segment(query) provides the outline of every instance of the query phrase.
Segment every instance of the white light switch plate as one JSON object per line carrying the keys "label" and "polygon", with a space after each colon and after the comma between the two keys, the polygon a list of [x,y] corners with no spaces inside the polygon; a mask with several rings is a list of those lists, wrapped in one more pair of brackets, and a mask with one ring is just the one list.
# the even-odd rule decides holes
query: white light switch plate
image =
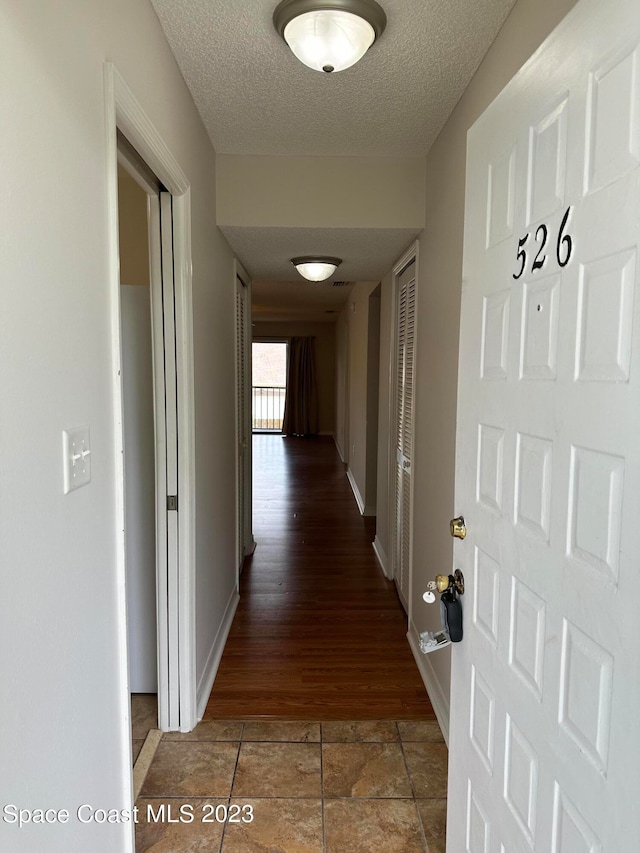
{"label": "white light switch plate", "polygon": [[63,457],[64,479],[64,490],[65,494],[90,482],[91,478],[91,455],[89,427],[80,427],[63,431]]}

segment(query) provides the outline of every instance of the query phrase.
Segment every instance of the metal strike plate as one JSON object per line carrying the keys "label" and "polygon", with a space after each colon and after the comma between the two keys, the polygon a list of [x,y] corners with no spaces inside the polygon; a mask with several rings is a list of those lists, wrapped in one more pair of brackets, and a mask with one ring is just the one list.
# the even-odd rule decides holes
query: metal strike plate
{"label": "metal strike plate", "polygon": [[463,515],[455,518],[450,521],[450,532],[452,537],[461,539],[461,540],[465,538],[467,533],[466,528],[465,521]]}

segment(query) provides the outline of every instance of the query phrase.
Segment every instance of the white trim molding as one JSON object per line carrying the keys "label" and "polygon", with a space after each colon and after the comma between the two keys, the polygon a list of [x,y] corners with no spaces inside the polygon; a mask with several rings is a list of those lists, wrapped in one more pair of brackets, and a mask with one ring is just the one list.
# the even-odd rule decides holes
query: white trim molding
{"label": "white trim molding", "polygon": [[[411,626],[407,634],[407,638],[421,676],[447,746],[449,741],[450,705],[448,698],[445,694],[436,675],[430,659],[430,654],[425,654],[420,651],[418,633],[415,626]],[[443,650],[432,652],[432,654],[443,654]]]}
{"label": "white trim molding", "polygon": [[365,504],[353,475],[350,468],[347,468],[346,474],[354,495],[359,510],[361,515],[365,515]]}
{"label": "white trim molding", "polygon": [[365,504],[357,484],[350,468],[347,468],[346,473],[359,509],[361,515],[371,517],[376,515],[376,508]]}
{"label": "white trim molding", "polygon": [[379,565],[385,577],[389,580],[393,580],[392,576],[389,573],[389,564],[387,555],[377,535],[376,535],[373,541],[372,546]]}
{"label": "white trim molding", "polygon": [[223,618],[207,658],[197,689],[197,717],[198,721],[202,720],[209,699],[235,613],[240,599],[238,591],[235,587],[227,604]]}
{"label": "white trim molding", "polygon": [[[189,181],[159,133],[113,63],[107,61],[104,65],[106,172],[108,192],[108,212],[110,299],[113,380],[116,525],[117,549],[116,561],[119,595],[118,627],[121,713],[128,729],[129,709],[128,655],[124,518],[123,413],[121,374],[120,304],[117,173],[118,161],[117,130],[121,131],[143,160],[173,197],[175,288],[179,455],[178,460],[180,506],[179,519],[179,557],[180,569],[176,605],[178,616],[178,650],[180,679],[179,704],[180,730],[189,732],[196,724],[195,544],[195,440],[191,249],[191,207]],[[130,747],[125,744],[127,754],[125,790],[131,791]],[[159,696],[159,710],[166,719],[169,698]],[[159,637],[159,656],[167,653],[168,636]]]}

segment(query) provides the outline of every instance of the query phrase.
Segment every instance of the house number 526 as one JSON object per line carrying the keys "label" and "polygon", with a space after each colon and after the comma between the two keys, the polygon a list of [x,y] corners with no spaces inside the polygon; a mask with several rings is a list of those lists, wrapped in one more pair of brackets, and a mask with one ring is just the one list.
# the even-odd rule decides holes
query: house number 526
{"label": "house number 526", "polygon": [[[573,241],[571,236],[565,232],[572,210],[570,206],[565,213],[559,231],[556,244],[556,258],[560,267],[565,267],[571,258],[573,250]],[[548,238],[548,228],[546,224],[540,224],[535,233],[535,242],[538,248],[531,266],[531,274],[545,267],[547,256],[545,251]],[[523,275],[527,267],[529,258],[526,247],[531,234],[527,232],[518,242],[517,259],[520,265],[518,272],[513,274],[513,279],[517,280]]]}

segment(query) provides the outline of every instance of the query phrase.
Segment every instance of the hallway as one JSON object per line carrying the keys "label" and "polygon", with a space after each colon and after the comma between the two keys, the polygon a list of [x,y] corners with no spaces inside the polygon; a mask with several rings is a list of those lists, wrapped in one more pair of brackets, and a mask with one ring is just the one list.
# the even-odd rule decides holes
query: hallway
{"label": "hallway", "polygon": [[406,619],[393,585],[383,577],[372,548],[375,519],[361,517],[333,441],[329,436],[312,439],[283,438],[279,435],[256,435],[253,439],[254,458],[253,527],[257,546],[254,556],[247,561],[241,578],[240,601],[204,719],[379,720],[434,719],[433,711],[406,639]]}
{"label": "hallway", "polygon": [[258,546],[242,575],[240,602],[204,718],[192,733],[164,733],[146,776],[137,804],[136,851],[184,853],[203,849],[225,853],[296,853],[303,850],[312,853],[444,853],[448,752],[406,640],[406,619],[393,585],[384,579],[373,552],[374,519],[361,518],[332,439],[286,439],[278,435],[254,436],[254,531]]}

